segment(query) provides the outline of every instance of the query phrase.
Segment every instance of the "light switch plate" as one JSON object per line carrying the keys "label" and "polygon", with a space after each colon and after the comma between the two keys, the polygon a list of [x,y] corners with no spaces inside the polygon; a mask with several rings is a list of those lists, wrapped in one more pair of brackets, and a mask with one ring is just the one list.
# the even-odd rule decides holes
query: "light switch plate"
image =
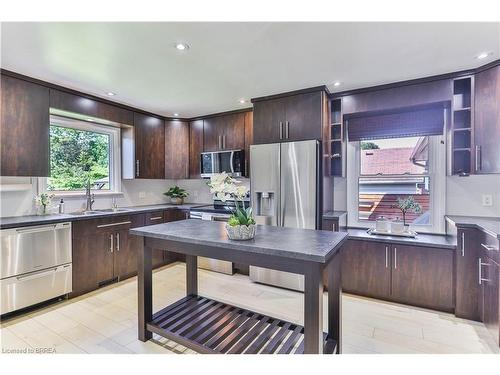
{"label": "light switch plate", "polygon": [[482,197],[482,205],[485,206],[492,206],[493,204],[493,198],[491,194],[483,194]]}

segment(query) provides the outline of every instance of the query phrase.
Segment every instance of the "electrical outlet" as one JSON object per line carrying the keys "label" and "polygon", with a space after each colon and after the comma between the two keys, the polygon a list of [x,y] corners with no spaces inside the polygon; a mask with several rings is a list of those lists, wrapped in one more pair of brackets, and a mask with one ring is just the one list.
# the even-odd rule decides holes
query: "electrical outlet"
{"label": "electrical outlet", "polygon": [[193,192],[193,197],[196,197],[194,198],[198,197],[198,192],[199,191],[195,190]]}
{"label": "electrical outlet", "polygon": [[482,205],[485,206],[492,206],[493,204],[493,198],[491,194],[483,194],[482,197]]}
{"label": "electrical outlet", "polygon": [[139,198],[142,199],[146,198],[146,192],[141,191],[140,193],[139,191]]}

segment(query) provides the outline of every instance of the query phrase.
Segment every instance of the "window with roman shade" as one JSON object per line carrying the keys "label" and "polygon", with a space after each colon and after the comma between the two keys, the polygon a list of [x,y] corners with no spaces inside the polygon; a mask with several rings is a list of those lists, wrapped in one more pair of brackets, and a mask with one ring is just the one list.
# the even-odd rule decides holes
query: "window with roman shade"
{"label": "window with roman shade", "polygon": [[416,137],[436,135],[442,135],[444,130],[445,120],[445,103],[437,103],[435,104],[396,110],[365,114],[354,114],[348,117],[346,121],[348,137],[348,141],[356,141],[380,139],[408,137]]}

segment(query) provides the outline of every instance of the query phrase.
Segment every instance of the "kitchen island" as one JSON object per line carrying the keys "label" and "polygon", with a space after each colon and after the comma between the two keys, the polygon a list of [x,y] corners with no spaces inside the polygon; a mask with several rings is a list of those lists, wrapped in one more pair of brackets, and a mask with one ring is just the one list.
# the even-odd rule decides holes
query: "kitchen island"
{"label": "kitchen island", "polygon": [[[341,353],[341,264],[340,249],[347,237],[346,233],[266,226],[258,226],[255,239],[248,241],[233,241],[228,239],[222,222],[185,220],[181,221],[131,229],[131,234],[143,237],[144,245],[138,256],[138,332],[140,341],[147,341],[155,333],[202,353]],[[235,262],[305,275],[304,305],[304,326],[220,302],[198,295],[197,278],[197,256]],[[152,249],[173,249],[177,252],[186,255],[186,297],[153,314],[152,307]],[[323,333],[323,273],[327,274],[328,302],[328,331]]]}

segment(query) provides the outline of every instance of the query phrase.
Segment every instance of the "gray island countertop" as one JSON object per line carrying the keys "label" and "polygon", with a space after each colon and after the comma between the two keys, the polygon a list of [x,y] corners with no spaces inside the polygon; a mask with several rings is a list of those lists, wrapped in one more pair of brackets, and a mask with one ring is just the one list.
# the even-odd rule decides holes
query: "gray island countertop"
{"label": "gray island countertop", "polygon": [[321,263],[326,263],[336,253],[347,238],[347,233],[341,232],[333,232],[259,225],[256,229],[256,236],[253,240],[243,241],[229,240],[225,231],[225,223],[190,219],[186,220],[131,229],[130,233],[135,235],[156,238],[197,245],[223,248],[229,251],[241,251],[250,253],[271,255]]}

